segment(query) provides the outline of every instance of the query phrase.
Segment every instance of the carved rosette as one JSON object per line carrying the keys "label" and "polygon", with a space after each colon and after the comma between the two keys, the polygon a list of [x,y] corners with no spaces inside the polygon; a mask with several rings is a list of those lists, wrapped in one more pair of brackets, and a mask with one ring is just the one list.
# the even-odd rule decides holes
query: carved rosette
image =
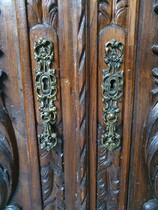
{"label": "carved rosette", "polygon": [[57,80],[55,72],[55,69],[51,69],[50,65],[52,64],[54,54],[53,49],[53,43],[49,41],[44,38],[39,38],[38,40],[34,42],[34,54],[35,60],[39,63],[39,67],[35,69],[35,84],[37,96],[37,100],[41,103],[39,108],[41,119],[43,124],[43,128],[44,130],[42,134],[38,135],[40,145],[42,149],[44,148],[49,151],[52,148],[57,144],[57,134],[55,130],[55,125],[57,117],[57,111],[56,107],[54,103],[56,101],[57,89]]}
{"label": "carved rosette", "polygon": [[113,150],[120,145],[120,139],[121,137],[119,133],[117,133],[117,126],[120,109],[119,110],[118,102],[120,102],[123,94],[123,82],[124,84],[123,75],[123,71],[119,69],[123,59],[123,44],[114,39],[109,42],[105,44],[105,55],[104,60],[108,67],[107,69],[103,69],[102,80],[102,86],[101,84],[102,92],[102,101],[105,105],[103,109],[103,119],[105,126],[106,124],[106,129],[104,133],[101,137],[102,146],[103,144],[107,149],[111,151]]}

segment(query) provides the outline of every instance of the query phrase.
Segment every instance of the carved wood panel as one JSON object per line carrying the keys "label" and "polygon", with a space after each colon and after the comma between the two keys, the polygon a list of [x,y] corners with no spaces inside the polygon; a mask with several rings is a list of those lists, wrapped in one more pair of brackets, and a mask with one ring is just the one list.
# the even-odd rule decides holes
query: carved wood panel
{"label": "carved wood panel", "polygon": [[[19,173],[18,152],[17,148],[17,144],[13,126],[10,118],[4,106],[2,99],[2,93],[3,85],[4,73],[0,68],[0,158],[0,208],[3,209],[8,210],[6,209],[20,210],[21,208],[20,206],[16,204],[10,205],[12,197],[13,197],[16,190],[18,181]],[[3,53],[0,49],[0,55],[3,56]]]}
{"label": "carved wood panel", "polygon": [[[20,1],[17,0],[13,1],[0,1],[0,20],[1,18],[0,27],[1,32],[0,35],[0,44],[2,52],[0,54],[0,67],[4,73],[4,78],[3,83],[0,80],[0,86],[3,84],[2,91],[2,97],[3,103],[1,102],[0,130],[3,136],[1,144],[1,155],[0,161],[9,172],[5,171],[5,174],[10,173],[8,178],[11,185],[11,190],[4,192],[6,187],[2,178],[3,188],[1,188],[1,192],[3,192],[3,198],[9,196],[9,201],[5,201],[5,209],[42,209],[41,202],[41,192],[39,180],[39,169],[38,158],[35,134],[34,107],[32,97],[32,87],[30,73],[30,66],[29,61],[30,57],[28,49],[29,45],[28,42],[27,23],[26,25],[25,1]],[[7,155],[11,159],[7,160]],[[9,169],[11,163],[11,170]],[[4,172],[2,169],[0,173]],[[2,150],[5,149],[5,152]]]}
{"label": "carved wood panel", "polygon": [[[56,135],[54,144],[51,138],[49,144],[53,143],[53,149],[51,146],[46,149],[39,141],[40,159],[40,165],[41,181],[43,196],[43,205],[44,209],[48,209],[52,208],[59,209],[65,209],[64,192],[64,177],[63,154],[63,138],[62,117],[60,82],[60,73],[59,54],[58,50],[59,46],[58,41],[58,1],[30,1],[28,0],[27,3],[28,19],[31,48],[32,75],[33,81],[34,90],[35,106],[37,126],[37,133],[39,137],[43,132],[48,132],[44,136],[43,141],[46,141],[46,135],[50,132],[49,136]],[[41,59],[45,59],[42,53],[42,48],[47,54],[50,43],[52,43],[51,52],[53,57],[47,62],[50,62],[50,72],[52,68],[54,72],[52,76],[47,77],[48,68],[45,73],[42,73],[43,69],[47,68],[41,64]],[[41,101],[41,106],[38,101],[41,96],[37,97],[37,93],[40,94],[47,94],[45,90],[49,89],[49,92],[51,87],[53,87],[52,92],[54,99],[48,96],[45,95]],[[55,119],[53,127],[50,124],[46,125],[48,119],[44,118],[47,112],[50,116],[51,120]],[[48,46],[39,43],[40,39],[45,40],[49,43]],[[38,67],[40,72],[36,74],[39,63],[42,67]],[[50,77],[52,79],[50,84],[45,80],[49,80]],[[47,107],[47,100],[51,100],[48,103],[50,107]],[[36,52],[37,57],[36,62],[34,56]],[[55,111],[50,112],[51,106]],[[36,42],[40,46],[35,47]],[[39,84],[39,88],[37,88],[37,81]],[[42,110],[45,110],[41,112],[41,107],[43,106]],[[42,82],[40,78],[44,78]],[[56,82],[53,84],[54,78]],[[52,103],[52,99],[55,101]],[[53,129],[55,133],[53,135]],[[49,97],[51,99],[46,99]],[[50,138],[48,135],[48,140]]]}
{"label": "carved wood panel", "polygon": [[[112,1],[104,0],[102,1],[92,1],[90,8],[90,21],[89,25],[90,29],[90,73],[90,105],[91,107],[90,118],[94,123],[90,123],[90,139],[93,140],[90,144],[90,158],[92,159],[91,164],[91,169],[93,172],[94,166],[92,162],[96,161],[96,177],[94,174],[90,182],[93,183],[90,203],[92,202],[91,209],[126,209],[126,200],[128,172],[130,153],[130,138],[131,124],[129,123],[133,117],[128,110],[132,110],[133,92],[133,87],[134,81],[132,80],[134,73],[135,49],[135,33],[134,29],[136,26],[136,10],[138,5],[135,0],[132,5],[131,1]],[[96,181],[96,193],[93,189],[95,186],[94,181],[94,177]],[[98,87],[95,93],[93,86]],[[131,55],[133,56],[133,60],[129,60]],[[97,138],[93,141],[94,136]],[[129,21],[132,17],[132,22]],[[94,148],[97,148],[95,153]],[[96,60],[92,62],[93,58]],[[95,193],[97,196],[95,199]]]}
{"label": "carved wood panel", "polygon": [[[133,121],[132,150],[131,157],[131,161],[129,191],[129,195],[130,199],[128,209],[158,209],[157,196],[157,180],[157,172],[156,167],[158,159],[157,152],[157,86],[157,74],[158,58],[156,54],[156,48],[158,40],[158,33],[157,23],[158,17],[156,13],[156,5],[157,1],[140,1],[139,21],[139,25],[137,41],[138,42],[137,47],[138,48],[136,64],[136,74],[135,79],[136,83],[135,88],[135,111]],[[148,28],[146,27],[148,24]]]}
{"label": "carved wood panel", "polygon": [[[79,0],[15,0],[13,1],[0,1],[0,16],[2,20],[0,24],[0,41],[4,44],[0,53],[0,64],[8,76],[4,83],[3,103],[0,99],[0,152],[1,156],[0,163],[0,208],[11,209],[45,209],[76,210],[80,209],[101,210],[108,209],[115,210],[158,208],[157,193],[157,81],[158,74],[157,65],[158,52],[157,41],[157,19],[158,7],[157,0],[153,2],[140,0],[140,5],[138,0],[93,0],[89,1]],[[145,129],[142,128],[145,120]],[[145,115],[149,112],[148,119]],[[151,89],[154,97],[150,93]]]}
{"label": "carved wood panel", "polygon": [[[73,49],[77,49],[75,57],[76,63],[76,75],[70,76],[64,76],[66,71],[66,66],[69,62],[72,67],[75,63],[70,60],[64,60],[64,52],[67,43],[64,36],[62,41],[59,42],[64,33],[64,27],[68,25],[68,20],[63,28],[64,15],[66,15],[66,9],[61,1],[27,1],[28,21],[30,33],[32,72],[32,76],[34,85],[34,89],[37,89],[37,76],[35,76],[36,72],[37,62],[33,59],[35,50],[33,43],[38,42],[39,38],[53,42],[53,60],[51,66],[55,70],[57,85],[57,94],[54,103],[56,110],[57,121],[55,127],[54,127],[57,133],[57,143],[48,153],[44,149],[40,150],[41,174],[44,207],[47,208],[52,205],[55,208],[63,209],[68,208],[79,208],[86,209],[88,200],[87,195],[87,134],[86,130],[87,126],[86,99],[86,39],[86,6],[84,1],[76,1],[76,7],[70,6],[70,10],[76,12],[75,27],[69,29],[70,37],[76,40],[72,44]],[[77,136],[74,136],[74,140],[78,143],[73,147],[76,147],[73,152],[76,150],[77,155],[75,160],[76,162],[75,174],[73,174],[73,170],[68,170],[71,166],[71,162],[73,158],[69,159],[70,150],[67,154],[67,144],[71,144],[70,140],[77,130]],[[36,99],[38,90],[34,92],[36,108],[37,132],[39,134],[43,132],[43,119],[41,120],[42,113],[39,109],[39,103]],[[73,97],[72,106],[75,102],[75,111],[71,110],[71,115],[77,114],[76,118],[73,119],[74,124],[70,125],[68,121],[69,117],[65,120],[63,126],[63,120],[67,114],[70,105],[64,105],[66,100],[70,101]],[[67,130],[74,126],[76,126],[71,138],[67,138]],[[74,86],[71,95],[68,97],[67,89],[70,85],[71,82]],[[71,184],[66,181],[68,179],[72,176],[72,189],[69,193],[67,190]],[[73,194],[73,183],[76,188]],[[58,13],[63,15],[59,19]],[[45,101],[42,99],[40,107]],[[60,58],[58,49],[61,49]],[[67,185],[64,184],[64,175]],[[70,195],[72,203],[68,200]],[[66,88],[62,84],[66,82]],[[74,69],[70,70],[73,74]],[[64,62],[64,67],[62,66],[63,60]],[[69,51],[66,56],[70,53],[71,49]],[[39,63],[43,69],[42,64]],[[73,95],[73,94],[75,94],[75,100]]]}
{"label": "carved wood panel", "polygon": [[88,123],[88,116],[87,118],[88,110],[87,90],[88,72],[86,67],[87,63],[87,49],[86,34],[87,12],[86,1],[82,0],[77,0],[73,1],[72,0],[68,1],[60,1],[59,6],[59,42],[61,69],[61,79],[62,93],[63,115],[64,145],[64,156],[65,178],[65,189],[66,209],[89,209],[88,204],[88,168],[87,157],[88,131],[87,127]]}
{"label": "carved wood panel", "polygon": [[[149,179],[150,187],[153,193],[154,198],[150,200],[143,204],[143,208],[144,210],[149,209],[157,209],[158,207],[158,199],[157,180],[157,170],[158,164],[157,166],[158,158],[158,148],[157,143],[158,145],[158,140],[157,135],[158,135],[157,130],[156,128],[157,124],[156,122],[158,118],[157,111],[158,110],[157,103],[157,98],[156,101],[149,112],[149,114],[145,124],[145,136],[144,134],[145,144],[144,148],[145,150],[145,160],[147,167],[148,175]],[[152,70],[152,74],[154,79],[155,86],[152,90],[151,92],[154,97],[158,92],[157,84],[158,73],[158,69],[156,65]],[[158,46],[157,44],[153,44],[151,49],[153,54],[157,56],[158,54]],[[153,9],[158,16],[158,2],[156,1],[154,1],[153,5]]]}

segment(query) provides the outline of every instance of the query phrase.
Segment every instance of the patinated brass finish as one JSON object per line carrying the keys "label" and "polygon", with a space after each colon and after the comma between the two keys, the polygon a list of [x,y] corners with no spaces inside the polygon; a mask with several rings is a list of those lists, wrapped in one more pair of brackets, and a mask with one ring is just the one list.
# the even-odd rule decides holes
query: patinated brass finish
{"label": "patinated brass finish", "polygon": [[57,134],[55,131],[55,125],[57,117],[57,109],[54,103],[56,101],[57,89],[57,80],[56,76],[55,69],[52,69],[51,66],[54,56],[54,51],[53,47],[54,47],[52,42],[47,40],[47,39],[41,37],[36,41],[34,43],[34,56],[35,60],[39,63],[39,67],[35,69],[35,85],[37,97],[37,99],[40,103],[39,110],[44,129],[42,134],[38,135],[38,137],[41,148],[44,148],[49,151],[52,148],[57,144]]}
{"label": "patinated brass finish", "polygon": [[109,150],[111,151],[113,150],[120,145],[120,134],[117,133],[117,126],[120,109],[118,105],[118,102],[120,102],[123,94],[123,85],[124,81],[123,76],[123,71],[119,69],[123,60],[123,51],[124,47],[122,43],[117,41],[118,40],[113,39],[105,44],[105,55],[104,60],[107,65],[107,69],[103,69],[102,72],[102,82],[101,86],[102,90],[102,101],[105,105],[103,109],[103,120],[106,126],[105,132],[101,137],[101,141],[104,146]]}

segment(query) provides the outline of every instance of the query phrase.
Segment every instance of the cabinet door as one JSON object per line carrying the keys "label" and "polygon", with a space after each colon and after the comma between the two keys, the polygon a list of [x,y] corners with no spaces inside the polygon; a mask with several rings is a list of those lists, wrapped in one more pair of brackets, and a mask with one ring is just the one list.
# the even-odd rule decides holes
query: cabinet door
{"label": "cabinet door", "polygon": [[6,1],[0,1],[0,89],[1,93],[0,98],[0,209],[25,209],[29,210],[36,209],[42,210],[41,194],[39,170],[38,153],[36,137],[34,106],[32,90],[30,58],[26,16],[25,9],[25,1],[12,1],[8,0]]}
{"label": "cabinet door", "polygon": [[158,49],[157,44],[158,37],[157,24],[158,2],[145,0],[92,0],[88,1],[80,0],[7,0],[0,3],[0,89],[2,93],[0,99],[0,209],[53,210],[79,210],[108,210],[145,209],[158,208],[157,193],[157,101],[157,79],[158,75],[157,62]]}
{"label": "cabinet door", "polygon": [[157,131],[157,121],[158,117],[157,113],[158,109],[157,104],[157,94],[158,90],[157,86],[158,66],[158,24],[158,2],[153,0],[149,1],[140,1],[139,18],[139,23],[137,39],[137,54],[136,63],[135,86],[134,111],[133,120],[133,130],[132,134],[131,155],[129,191],[129,209],[158,209],[158,202],[157,198],[158,193],[157,188],[157,179],[158,149],[157,142],[158,144]]}
{"label": "cabinet door", "polygon": [[89,37],[90,45],[89,49],[90,55],[90,62],[89,66],[90,76],[90,93],[89,132],[90,174],[90,209],[94,210],[98,209],[118,209],[122,210],[127,208],[129,163],[130,157],[132,122],[134,91],[134,78],[136,50],[137,18],[138,1],[120,1],[112,0],[101,1],[91,0],[89,6]]}
{"label": "cabinet door", "polygon": [[[52,0],[14,0],[14,1],[0,1],[1,11],[0,16],[2,20],[0,24],[1,32],[1,42],[2,46],[1,55],[1,67],[7,76],[2,90],[4,94],[4,102],[2,103],[2,111],[5,106],[7,111],[6,115],[10,118],[15,138],[13,145],[16,144],[15,158],[16,172],[16,177],[13,192],[10,188],[6,197],[2,195],[9,189],[1,190],[2,202],[0,209],[7,205],[17,203],[23,209],[29,210],[52,209],[89,209],[88,164],[88,100],[89,96],[88,89],[88,73],[87,69],[88,63],[87,57],[88,53],[87,48],[87,2],[79,0],[72,1]],[[11,165],[7,166],[7,159],[4,158],[6,163],[0,169],[0,175],[2,178],[2,187],[4,181],[3,176],[3,169],[10,170],[10,179],[12,175]],[[8,149],[11,154],[12,147]],[[13,210],[17,206],[12,206]]]}

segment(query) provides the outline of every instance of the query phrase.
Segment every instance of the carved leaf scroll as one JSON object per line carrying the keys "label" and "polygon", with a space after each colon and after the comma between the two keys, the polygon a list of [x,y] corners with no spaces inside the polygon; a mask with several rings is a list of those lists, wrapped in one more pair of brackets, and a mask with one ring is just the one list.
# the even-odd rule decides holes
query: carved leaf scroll
{"label": "carved leaf scroll", "polygon": [[31,28],[35,25],[41,23],[48,24],[52,25],[57,31],[58,25],[58,1],[56,0],[27,0],[27,4],[28,18],[29,27]]}
{"label": "carved leaf scroll", "polygon": [[99,28],[100,30],[107,26],[107,25],[111,25],[114,24],[119,26],[123,28],[124,30],[126,27],[126,18],[128,6],[128,1],[126,0],[99,0],[98,17],[99,15]]}
{"label": "carved leaf scroll", "polygon": [[97,166],[98,164],[97,177],[97,210],[112,209],[118,209],[119,188],[120,181],[119,180],[119,168],[120,160],[119,156],[120,154],[120,150],[110,151],[102,145],[100,143],[100,138],[102,134],[102,127],[99,123],[98,128],[98,159]]}

